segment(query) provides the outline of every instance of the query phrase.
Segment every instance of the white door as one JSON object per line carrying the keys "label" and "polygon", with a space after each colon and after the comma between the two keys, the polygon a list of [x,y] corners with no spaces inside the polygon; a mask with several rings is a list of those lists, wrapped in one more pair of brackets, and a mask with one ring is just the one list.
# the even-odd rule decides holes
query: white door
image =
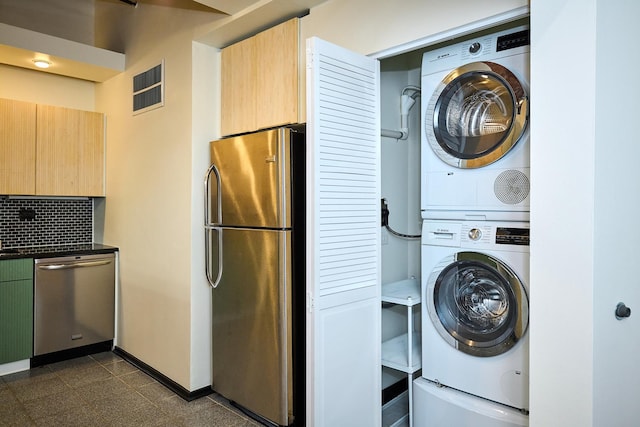
{"label": "white door", "polygon": [[[640,2],[593,0],[575,2],[531,1],[532,45],[532,99],[536,100],[532,109],[531,147],[532,183],[531,225],[532,233],[531,260],[531,427],[575,426],[612,427],[638,425],[638,397],[640,393],[640,365],[637,361],[640,350],[640,289],[637,276],[639,231],[634,221],[640,208],[639,169],[640,145],[633,135],[637,133],[639,85],[626,83],[621,70],[637,69],[638,55],[631,55],[619,41],[638,37],[637,17],[640,13]],[[580,88],[579,95],[571,97],[571,104],[579,107],[581,114],[565,114],[560,122],[555,110],[566,87],[558,76],[570,78],[572,87]],[[614,312],[619,301],[631,308],[630,317],[618,320]],[[580,46],[580,50],[572,51],[566,46]]]}
{"label": "white door", "polygon": [[[634,16],[640,15],[640,2],[609,2],[597,0],[596,46],[596,74],[594,95],[596,110],[595,134],[594,243],[594,327],[593,380],[594,418],[593,426],[621,426],[638,425],[638,397],[640,393],[640,366],[637,361],[640,350],[640,287],[637,273],[639,232],[633,221],[627,223],[626,218],[635,218],[640,208],[640,171],[637,160],[640,156],[640,146],[637,139],[629,136],[637,131],[638,113],[637,99],[640,95],[640,87],[636,84],[628,85],[629,89],[619,94],[614,88],[628,86],[619,81],[620,69],[629,69],[638,65],[638,55],[626,55],[626,49],[616,44],[617,40],[638,36],[639,32]],[[630,308],[629,317],[616,316],[616,308],[621,302]],[[610,233],[613,225],[620,225],[620,232]]]}
{"label": "white door", "polygon": [[381,425],[380,282],[380,155],[379,62],[315,38],[307,41],[307,298],[307,426],[320,427],[350,426],[375,427]]}

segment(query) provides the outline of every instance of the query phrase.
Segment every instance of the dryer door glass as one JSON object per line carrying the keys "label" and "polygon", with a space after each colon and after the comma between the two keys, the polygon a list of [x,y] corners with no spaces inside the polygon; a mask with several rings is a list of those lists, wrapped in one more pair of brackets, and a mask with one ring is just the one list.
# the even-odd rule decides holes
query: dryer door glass
{"label": "dryer door glass", "polygon": [[455,257],[455,261],[445,267],[436,278],[433,290],[433,308],[438,315],[434,323],[440,335],[454,347],[466,353],[483,357],[499,355],[511,349],[525,333],[528,322],[528,299],[524,288],[517,276],[511,269],[500,261],[490,256],[474,252],[461,252]]}
{"label": "dryer door glass", "polygon": [[433,126],[426,133],[434,152],[447,163],[457,167],[474,168],[487,165],[503,157],[517,142],[525,130],[528,116],[528,102],[523,87],[513,73],[501,65],[489,62],[478,62],[466,65],[455,70],[445,77],[433,95],[433,111],[428,111],[426,126]]}

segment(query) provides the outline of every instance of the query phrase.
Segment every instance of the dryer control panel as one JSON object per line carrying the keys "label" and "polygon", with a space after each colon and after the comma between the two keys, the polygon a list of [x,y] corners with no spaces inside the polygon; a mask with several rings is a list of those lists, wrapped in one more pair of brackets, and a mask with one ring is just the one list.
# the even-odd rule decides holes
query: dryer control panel
{"label": "dryer control panel", "polygon": [[500,36],[497,39],[496,51],[498,52],[519,47],[526,46],[530,44],[529,33],[529,29],[520,31]]}

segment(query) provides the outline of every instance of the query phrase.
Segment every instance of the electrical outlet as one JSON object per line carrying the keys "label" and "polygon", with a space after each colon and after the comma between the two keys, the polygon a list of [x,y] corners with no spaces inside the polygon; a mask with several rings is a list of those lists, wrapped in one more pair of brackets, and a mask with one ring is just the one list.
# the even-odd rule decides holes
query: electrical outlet
{"label": "electrical outlet", "polygon": [[36,217],[36,213],[34,209],[30,208],[20,208],[19,213],[19,217],[20,221],[26,221],[24,220],[30,221],[34,220]]}

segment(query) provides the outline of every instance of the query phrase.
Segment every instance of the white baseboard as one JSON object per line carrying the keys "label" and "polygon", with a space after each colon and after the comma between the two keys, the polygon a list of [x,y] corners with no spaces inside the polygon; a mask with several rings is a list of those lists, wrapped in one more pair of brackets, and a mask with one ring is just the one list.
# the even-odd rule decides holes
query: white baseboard
{"label": "white baseboard", "polygon": [[18,361],[4,364],[0,364],[0,377],[5,375],[22,371],[29,370],[30,368],[30,360],[28,359]]}

